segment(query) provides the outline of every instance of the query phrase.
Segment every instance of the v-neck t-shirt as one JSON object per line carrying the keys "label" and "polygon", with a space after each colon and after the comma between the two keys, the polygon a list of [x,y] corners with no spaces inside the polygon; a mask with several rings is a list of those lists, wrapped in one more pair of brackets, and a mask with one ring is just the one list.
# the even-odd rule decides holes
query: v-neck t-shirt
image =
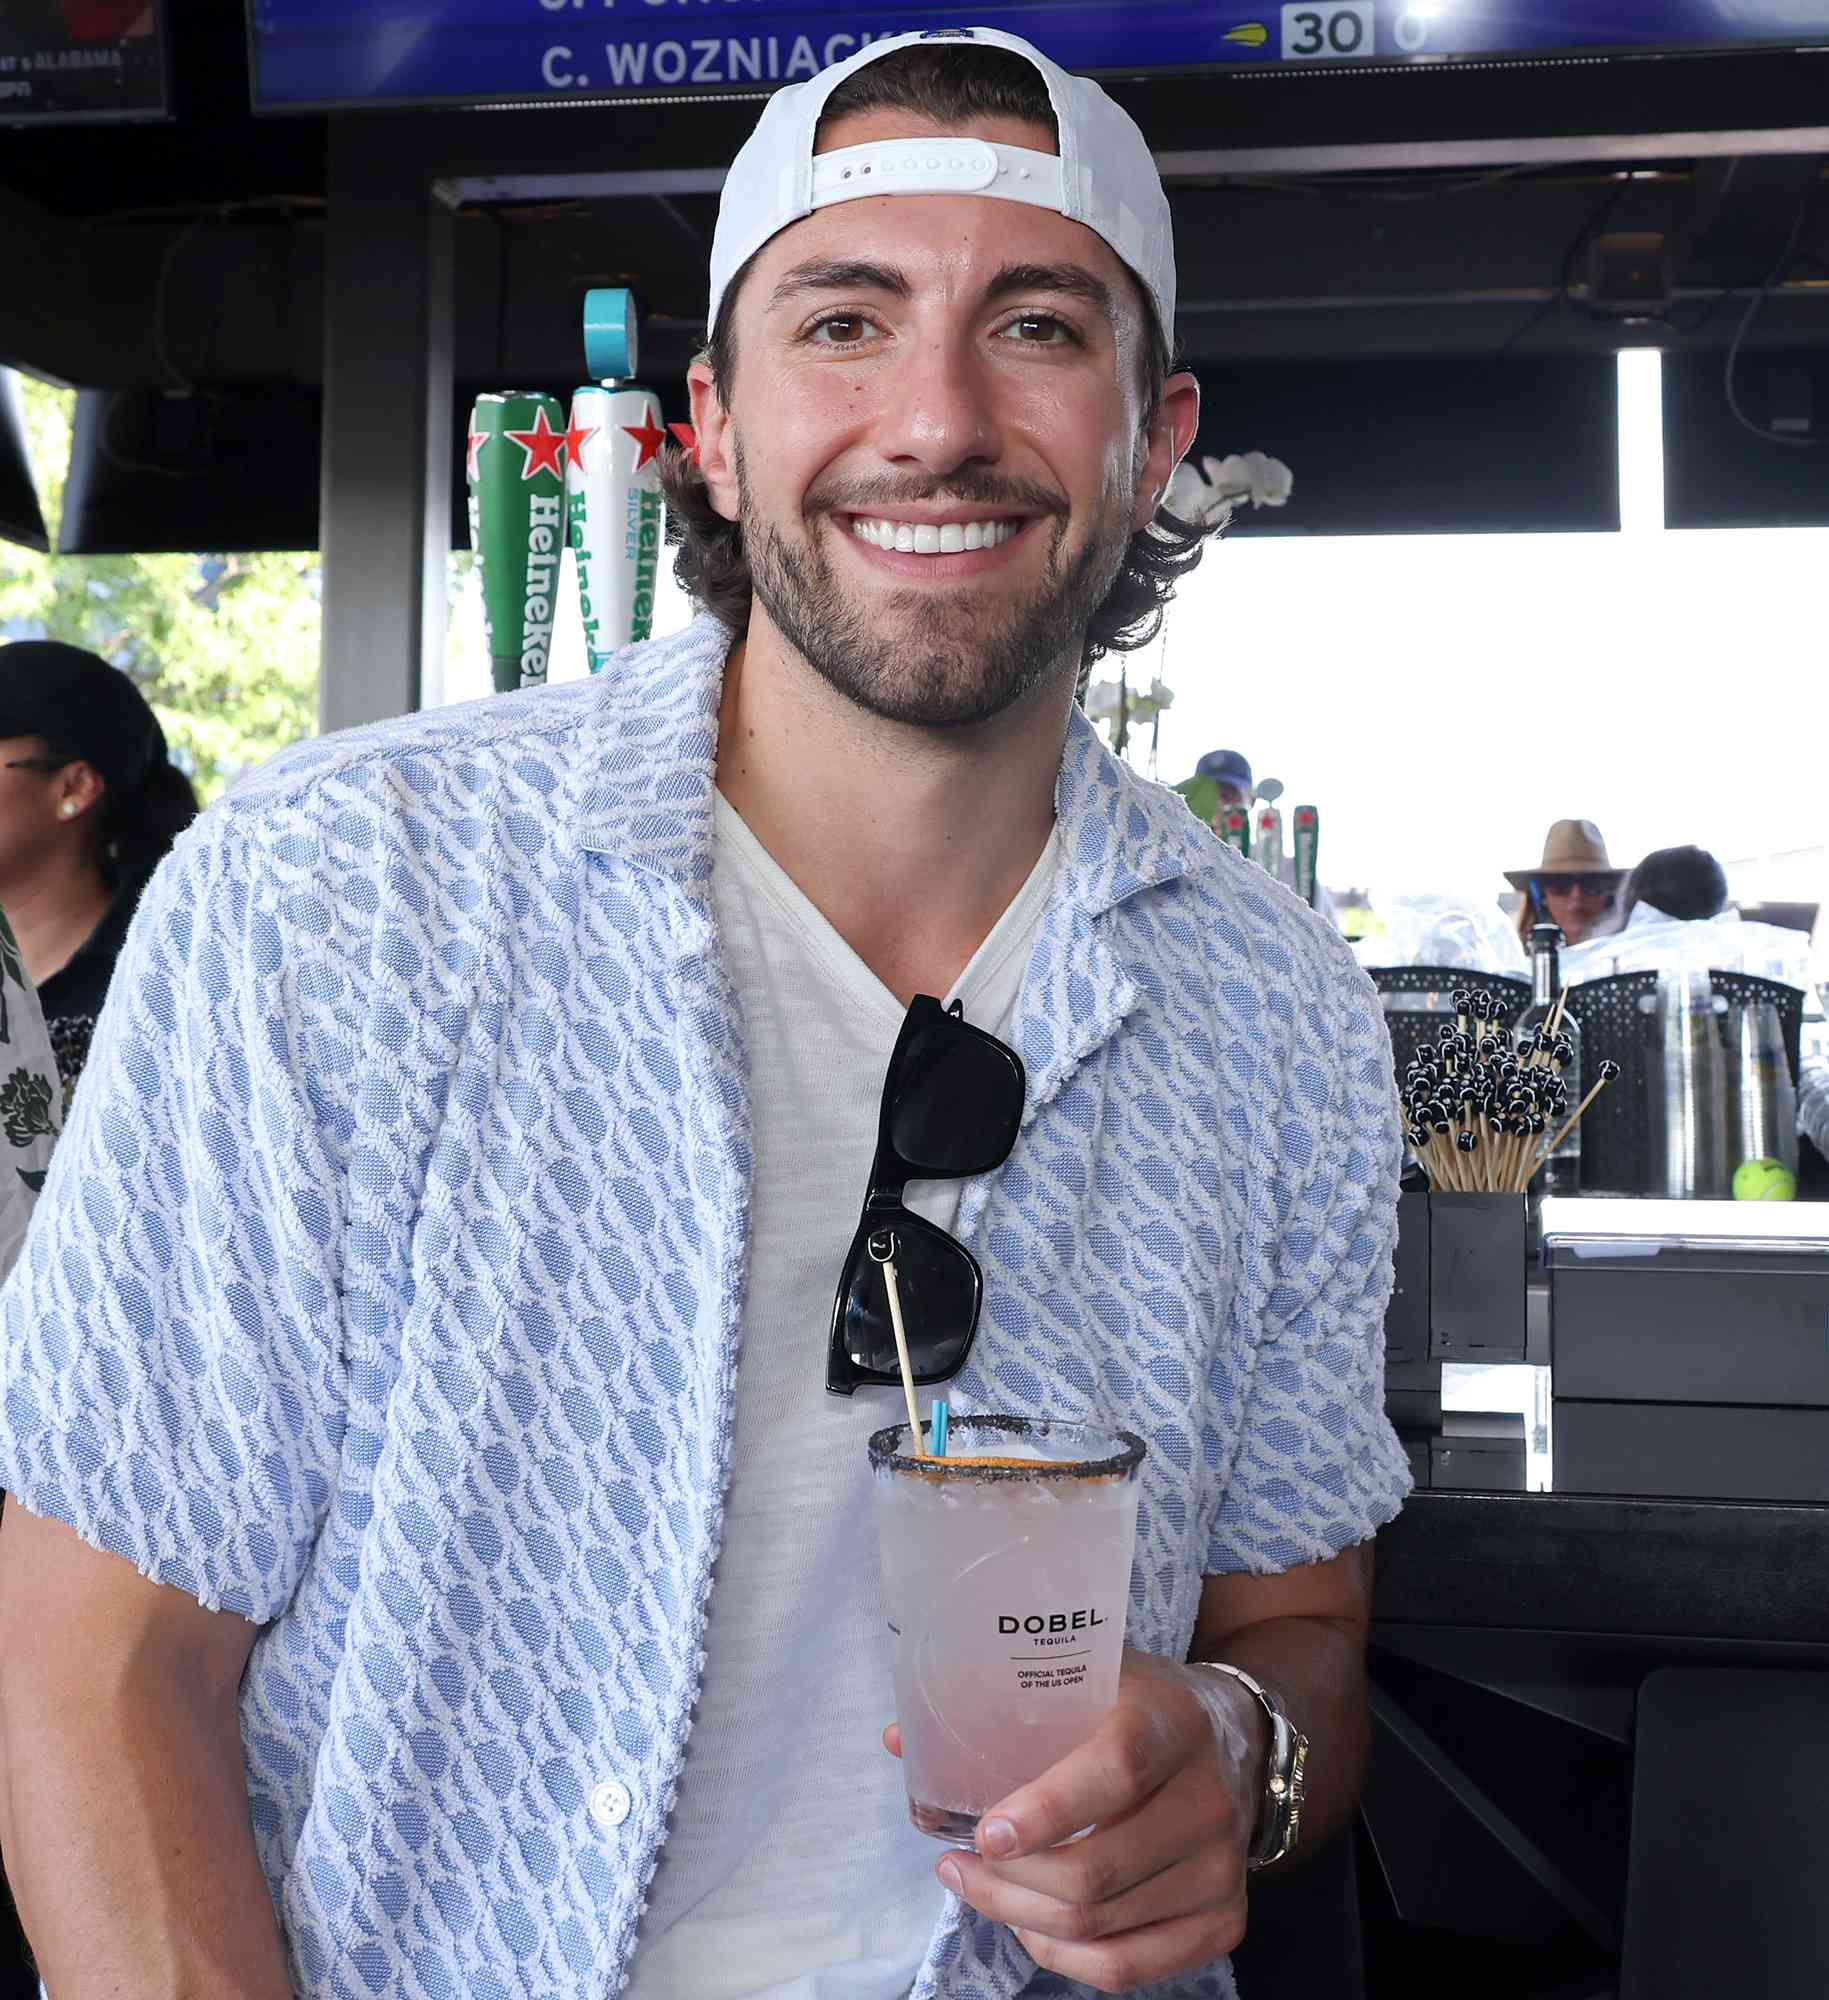
{"label": "v-neck t-shirt", "polygon": [[[894,1710],[891,1642],[883,1619],[866,1437],[905,1414],[900,1389],[861,1388],[848,1400],[824,1391],[825,1351],[838,1271],[858,1219],[875,1145],[883,1080],[905,1011],[720,796],[716,797],[712,887],[721,943],[744,1007],[754,1165],[748,1279],[738,1366],[731,1483],[705,1642],[706,1666],[676,1803],[640,1930],[629,1995],[644,2000],[897,2000],[909,1991],[945,1899],[933,1871],[941,1849],[909,1824],[900,1767],[880,1743]],[[1052,833],[1034,869],[947,995],[975,1027],[1006,1031],[1056,872],[1059,837]],[[945,1229],[957,1218],[960,1182],[912,1187],[908,1205]]]}

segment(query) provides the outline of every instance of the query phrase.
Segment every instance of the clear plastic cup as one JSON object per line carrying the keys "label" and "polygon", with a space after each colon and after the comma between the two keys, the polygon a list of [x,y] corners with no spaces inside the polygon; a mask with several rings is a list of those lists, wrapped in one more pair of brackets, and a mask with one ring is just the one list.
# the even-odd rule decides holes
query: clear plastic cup
{"label": "clear plastic cup", "polygon": [[954,1416],[944,1459],[910,1456],[906,1423],[870,1437],[887,1616],[896,1640],[896,1702],[911,1820],[922,1831],[949,1844],[970,1847],[981,1815],[1004,1796],[1038,1776],[1087,1739],[1116,1702],[1123,1648],[1144,1444],[1130,1433],[1097,1426],[999,1416]]}

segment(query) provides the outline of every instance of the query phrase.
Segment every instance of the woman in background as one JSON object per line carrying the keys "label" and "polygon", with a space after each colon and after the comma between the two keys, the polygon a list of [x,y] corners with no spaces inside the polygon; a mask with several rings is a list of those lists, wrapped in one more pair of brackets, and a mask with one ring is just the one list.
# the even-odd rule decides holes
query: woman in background
{"label": "woman in background", "polygon": [[1546,920],[1561,927],[1566,945],[1575,946],[1618,927],[1618,896],[1626,871],[1612,865],[1602,836],[1592,820],[1565,819],[1554,822],[1546,837],[1542,859],[1535,867],[1507,872],[1507,880],[1523,894],[1516,921],[1520,939],[1528,955],[1532,926]]}
{"label": "woman in background", "polygon": [[148,877],[199,809],[190,781],[170,761],[163,728],[127,674],[83,649],[49,640],[0,645],[0,905],[17,940],[25,975],[36,989],[61,1076],[65,1106],[79,1078],[126,929]]}

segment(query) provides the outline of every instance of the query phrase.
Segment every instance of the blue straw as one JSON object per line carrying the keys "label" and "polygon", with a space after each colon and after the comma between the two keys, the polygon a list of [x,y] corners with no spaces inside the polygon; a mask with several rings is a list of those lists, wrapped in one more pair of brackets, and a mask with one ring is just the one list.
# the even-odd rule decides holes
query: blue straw
{"label": "blue straw", "polygon": [[946,1455],[950,1421],[950,1414],[947,1402],[942,1399],[935,1399],[931,1406],[931,1417],[932,1455],[942,1457]]}

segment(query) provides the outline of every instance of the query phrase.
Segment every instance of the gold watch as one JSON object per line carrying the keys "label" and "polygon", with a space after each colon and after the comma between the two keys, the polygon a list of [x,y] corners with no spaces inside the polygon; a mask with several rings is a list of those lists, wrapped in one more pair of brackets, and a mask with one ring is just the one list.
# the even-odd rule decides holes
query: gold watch
{"label": "gold watch", "polygon": [[1188,1664],[1230,1677],[1247,1689],[1262,1709],[1270,1726],[1270,1745],[1263,1796],[1247,1859],[1247,1871],[1255,1871],[1284,1859],[1297,1844],[1304,1795],[1308,1740],[1292,1721],[1280,1698],[1241,1668],[1224,1662],[1206,1661]]}

